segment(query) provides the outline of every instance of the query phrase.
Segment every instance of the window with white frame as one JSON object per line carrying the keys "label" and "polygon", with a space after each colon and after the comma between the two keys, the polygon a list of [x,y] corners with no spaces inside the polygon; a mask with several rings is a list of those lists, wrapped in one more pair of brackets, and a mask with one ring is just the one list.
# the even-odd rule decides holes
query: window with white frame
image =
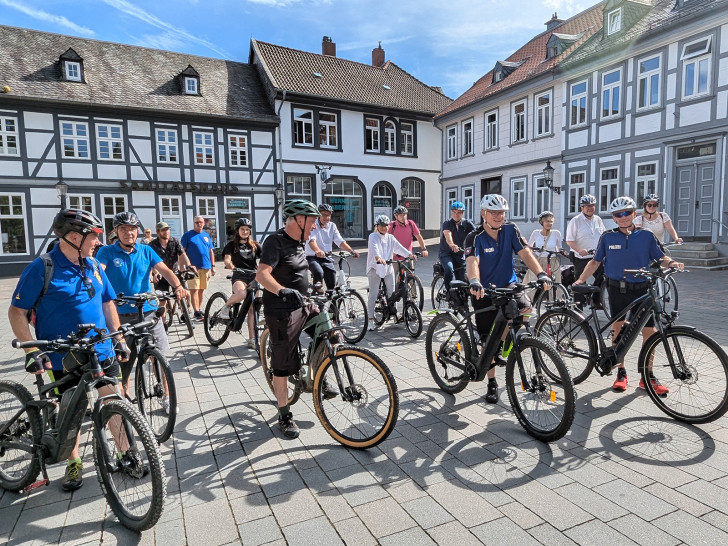
{"label": "window with white frame", "polygon": [[233,134],[228,134],[229,165],[233,167],[243,167],[247,166],[247,140],[245,135]]}
{"label": "window with white frame", "polygon": [[683,98],[692,98],[707,94],[710,87],[711,55],[711,37],[701,39],[691,42],[684,45],[681,59],[683,62]]}
{"label": "window with white frame", "polygon": [[185,85],[185,94],[191,95],[195,95],[199,94],[198,87],[198,79],[195,77],[184,77]]}
{"label": "window with white frame", "polygon": [[28,254],[26,223],[26,216],[24,206],[24,196],[21,194],[0,194],[0,240],[2,244],[0,246],[0,255],[19,254]]}
{"label": "window with white frame", "polygon": [[123,149],[122,126],[118,125],[104,124],[97,124],[96,128],[97,144],[98,158],[106,160],[114,160],[118,161],[123,160]]}
{"label": "window with white frame", "polygon": [[587,122],[587,81],[581,81],[571,85],[570,102],[570,108],[569,123],[570,127],[576,127],[585,125]]}
{"label": "window with white frame", "polygon": [[64,62],[66,80],[80,82],[82,81],[81,68],[81,64],[78,62],[68,61]]}
{"label": "window with white frame", "polygon": [[519,178],[511,180],[511,217],[518,218],[525,218],[526,208],[526,178]]}
{"label": "window with white frame", "polygon": [[599,209],[600,213],[608,213],[611,202],[618,197],[618,178],[619,170],[615,167],[602,169],[600,171],[600,188]]}
{"label": "window with white frame", "polygon": [[545,136],[551,134],[551,101],[551,90],[537,95],[534,98],[536,121],[535,119],[535,137]]}
{"label": "window with white frame", "polygon": [[396,127],[394,122],[390,120],[387,120],[384,125],[384,153],[389,154],[396,154]]}
{"label": "window with white frame", "polygon": [[601,118],[605,119],[618,116],[620,114],[621,86],[621,68],[602,74],[602,107]]}
{"label": "window with white frame", "polygon": [[498,114],[497,110],[485,114],[485,133],[486,131],[485,146],[486,150],[498,149]]}
{"label": "window with white frame", "polygon": [[452,160],[457,159],[457,129],[454,125],[447,128],[447,138],[446,142],[447,148],[447,160]]}
{"label": "window with white frame", "polygon": [[644,109],[654,107],[660,105],[661,77],[661,54],[638,61],[638,109]]}
{"label": "window with white frame", "polygon": [[380,123],[378,119],[370,118],[365,118],[365,150],[371,152],[380,152]]}
{"label": "window with white frame", "polygon": [[446,190],[446,216],[449,216],[449,212],[451,209],[453,203],[458,200],[457,197],[458,192],[457,188],[451,188]]}
{"label": "window with white frame", "polygon": [[586,194],[585,173],[583,172],[577,172],[575,173],[571,173],[569,178],[570,182],[569,184],[568,209],[568,215],[577,215],[580,211],[580,202],[582,197]]}
{"label": "window with white frame", "polygon": [[0,156],[19,156],[18,141],[18,134],[17,119],[13,117],[0,116]]}
{"label": "window with white frame", "polygon": [[471,186],[463,188],[463,202],[465,205],[465,212],[464,217],[470,221],[474,221],[473,214],[474,216],[474,187]]}
{"label": "window with white frame", "polygon": [[210,236],[213,247],[218,247],[218,230],[216,209],[217,199],[213,197],[209,198],[205,197],[197,197],[197,215],[203,217],[204,221],[205,221],[203,229]]}
{"label": "window with white frame", "polygon": [[89,159],[89,145],[88,124],[84,122],[61,121],[61,129],[63,152],[64,158],[85,159]]}
{"label": "window with white frame", "polygon": [[194,161],[196,165],[214,165],[214,137],[212,133],[202,132],[193,132],[194,152]]}
{"label": "window with white frame", "polygon": [[294,116],[293,123],[294,132],[293,137],[294,144],[300,146],[313,146],[313,111],[299,108],[294,108],[293,115]]}
{"label": "window with white frame", "polygon": [[183,225],[181,197],[177,196],[160,196],[160,211],[161,215],[160,220],[166,222],[170,227],[170,234],[174,237],[180,237],[184,234]]}
{"label": "window with white frame", "polygon": [[607,23],[608,35],[610,35],[620,31],[621,30],[622,12],[621,8],[615,10],[608,13],[607,18]]}
{"label": "window with white frame", "polygon": [[175,130],[157,129],[156,132],[157,157],[159,163],[178,163],[177,142],[177,133]]}
{"label": "window with white frame", "polygon": [[310,200],[312,199],[313,177],[306,175],[288,175],[286,179],[286,198],[291,198],[298,197]]}
{"label": "window with white frame", "polygon": [[336,113],[328,112],[319,112],[319,146],[322,148],[338,148],[338,138],[337,133],[338,125],[337,121],[338,117]]}
{"label": "window with white frame", "polygon": [[473,143],[473,119],[462,122],[462,156],[472,155],[474,150]]}
{"label": "window with white frame", "polygon": [[638,206],[641,207],[645,196],[656,193],[657,183],[657,163],[655,162],[636,164],[635,193],[635,200]]}
{"label": "window with white frame", "polygon": [[534,185],[534,197],[533,201],[534,213],[534,217],[538,217],[541,212],[548,210],[552,210],[552,191],[546,184],[545,178],[541,175],[536,175],[533,177]]}
{"label": "window with white frame", "polygon": [[101,203],[102,201],[102,212],[103,210],[102,218],[104,225],[107,241],[109,235],[113,230],[113,219],[116,214],[127,210],[126,203],[126,196],[102,196]]}
{"label": "window with white frame", "polygon": [[93,196],[89,195],[68,194],[67,199],[68,207],[72,209],[81,210],[88,211],[86,212],[94,213],[93,202]]}
{"label": "window with white frame", "polygon": [[414,155],[414,149],[413,145],[414,135],[414,127],[412,123],[406,122],[400,122],[400,153],[403,155]]}
{"label": "window with white frame", "polygon": [[526,100],[512,104],[511,122],[512,124],[512,143],[522,142],[527,139],[526,132]]}

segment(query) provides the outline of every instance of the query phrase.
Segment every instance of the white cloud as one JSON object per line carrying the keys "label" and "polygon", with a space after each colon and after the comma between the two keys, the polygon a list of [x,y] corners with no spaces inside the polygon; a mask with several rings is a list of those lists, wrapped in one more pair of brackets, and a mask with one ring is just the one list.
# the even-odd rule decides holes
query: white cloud
{"label": "white cloud", "polygon": [[130,35],[137,45],[161,50],[176,51],[184,50],[186,45],[186,41],[180,38],[178,34],[167,32],[159,34],[147,34],[140,36]]}
{"label": "white cloud", "polygon": [[20,2],[9,0],[0,0],[1,4],[19,11],[35,19],[48,22],[69,29],[78,34],[86,36],[91,36],[96,35],[94,31],[88,28],[75,23],[63,16],[51,14],[42,10],[29,6]]}

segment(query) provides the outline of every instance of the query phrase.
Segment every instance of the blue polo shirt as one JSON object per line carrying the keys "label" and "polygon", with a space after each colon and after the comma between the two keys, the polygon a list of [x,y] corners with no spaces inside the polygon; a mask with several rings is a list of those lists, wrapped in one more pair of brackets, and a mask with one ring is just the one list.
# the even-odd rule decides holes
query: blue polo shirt
{"label": "blue polo shirt", "polygon": [[[79,324],[94,323],[98,329],[108,329],[102,305],[116,298],[114,290],[103,270],[95,260],[86,258],[86,276],[91,282],[92,289],[84,286],[79,266],[68,260],[57,245],[50,253],[54,265],[52,278],[47,290],[37,307],[35,330],[37,340],[51,340],[66,336],[76,331]],[[41,258],[36,258],[23,270],[12,297],[11,305],[21,309],[31,309],[42,291],[45,275],[45,266]],[[103,361],[114,356],[113,346],[111,340],[96,345],[99,360]],[[50,353],[53,370],[62,370],[62,354]]]}
{"label": "blue polo shirt", "polygon": [[209,251],[213,249],[213,244],[209,234],[204,230],[199,233],[194,230],[190,230],[183,235],[181,239],[181,243],[185,250],[189,258],[192,265],[198,268],[207,269],[211,269],[212,264]]}
{"label": "blue polo shirt", "polygon": [[459,247],[464,248],[464,242],[467,236],[476,229],[475,224],[469,220],[464,219],[458,224],[452,219],[444,221],[441,227],[441,232],[439,251],[439,255],[449,256],[450,255],[455,256],[447,243],[443,234],[441,233],[446,230],[451,232],[453,243],[458,245]]}
{"label": "blue polo shirt", "polygon": [[511,223],[505,223],[498,232],[497,240],[489,236],[484,229],[471,233],[465,240],[465,258],[472,256],[479,258],[480,281],[483,286],[494,285],[500,289],[518,281],[514,268],[513,255],[523,250],[526,246],[516,225]]}
{"label": "blue polo shirt", "polygon": [[604,262],[605,275],[610,279],[615,281],[624,280],[630,283],[640,283],[646,280],[632,275],[624,276],[623,269],[633,269],[646,268],[654,261],[663,257],[664,253],[660,250],[658,241],[652,232],[639,228],[626,235],[616,228],[602,234],[598,244],[594,260],[598,262]]}
{"label": "blue polo shirt", "polygon": [[[136,244],[130,254],[124,251],[117,240],[114,244],[102,247],[97,254],[98,261],[106,267],[106,274],[115,290],[128,296],[153,290],[149,279],[152,268],[162,260],[150,246]],[[136,313],[137,309],[134,305],[126,304],[117,308],[120,314]],[[152,311],[157,308],[156,302],[146,302],[143,309],[145,312]]]}

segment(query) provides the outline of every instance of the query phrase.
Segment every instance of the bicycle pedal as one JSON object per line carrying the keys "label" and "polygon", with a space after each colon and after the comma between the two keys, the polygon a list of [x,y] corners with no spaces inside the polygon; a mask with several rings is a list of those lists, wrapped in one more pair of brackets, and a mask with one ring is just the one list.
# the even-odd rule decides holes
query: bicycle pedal
{"label": "bicycle pedal", "polygon": [[33,490],[43,486],[49,486],[51,480],[47,479],[43,479],[38,481],[37,481],[29,485],[24,488],[23,493],[26,494],[32,491]]}

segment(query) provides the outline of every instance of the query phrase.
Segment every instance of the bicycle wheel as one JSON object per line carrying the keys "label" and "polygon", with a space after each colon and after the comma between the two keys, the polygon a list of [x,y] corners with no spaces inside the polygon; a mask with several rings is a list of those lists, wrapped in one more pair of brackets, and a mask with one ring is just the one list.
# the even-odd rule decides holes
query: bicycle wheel
{"label": "bicycle wheel", "polygon": [[93,455],[99,481],[103,492],[113,512],[124,526],[135,531],[141,531],[149,529],[155,525],[162,513],[166,491],[166,477],[157,442],[148,424],[135,408],[120,400],[110,400],[101,406],[99,415],[100,429],[94,428]]}
{"label": "bicycle wheel", "polygon": [[605,278],[600,288],[601,290],[600,294],[602,309],[606,317],[607,321],[611,319],[611,315],[609,301],[608,282]]}
{"label": "bicycle wheel", "polygon": [[177,303],[175,299],[175,301],[169,300],[168,303],[165,315],[165,321],[164,325],[166,330],[170,330],[169,329],[173,324],[176,313],[177,307]]}
{"label": "bicycle wheel", "polygon": [[407,285],[409,295],[409,299],[415,303],[420,311],[422,311],[424,306],[424,292],[422,283],[420,279],[415,275],[408,276]]}
{"label": "bicycle wheel", "polygon": [[[314,376],[313,401],[316,413],[325,429],[335,440],[346,446],[358,449],[364,449],[375,446],[386,439],[394,428],[398,417],[399,403],[398,391],[394,377],[384,362],[371,351],[358,347],[343,345],[336,350],[335,363],[329,354],[321,362]],[[331,399],[325,399],[322,392],[324,381],[331,385],[338,385],[341,395]]]}
{"label": "bicycle wheel", "polygon": [[159,443],[163,443],[171,436],[176,422],[177,402],[174,378],[170,367],[166,359],[159,350],[149,348],[144,351],[142,358],[137,362],[135,378],[135,392],[137,404],[141,413],[146,419]]}
{"label": "bicycle wheel", "polygon": [[232,320],[229,316],[227,307],[225,305],[227,298],[226,293],[218,292],[209,298],[205,311],[204,328],[205,335],[209,343],[214,346],[218,346],[225,342],[230,333],[230,328]]}
{"label": "bicycle wheel", "polygon": [[444,283],[444,277],[438,274],[433,279],[431,286],[431,302],[433,310],[439,311],[448,308],[448,295]]}
{"label": "bicycle wheel", "polygon": [[[548,311],[539,317],[534,328],[534,333],[536,337],[544,338],[553,343],[563,360],[575,385],[584,381],[592,372],[598,351],[596,339],[588,323],[574,311],[563,308],[556,308]],[[548,367],[548,362],[544,362],[544,371],[552,380],[557,380],[561,377],[553,370]]]}
{"label": "bicycle wheel", "polygon": [[431,375],[441,390],[450,394],[455,394],[462,391],[468,385],[469,377],[465,370],[466,364],[471,361],[472,351],[469,336],[452,315],[445,313],[436,316],[430,323],[427,331],[425,344],[427,360]]}
{"label": "bicycle wheel", "polygon": [[184,297],[179,304],[179,308],[181,312],[181,321],[185,323],[190,337],[194,337],[194,325],[190,314],[188,301]]}
{"label": "bicycle wheel", "polygon": [[664,312],[669,315],[673,312],[678,312],[678,293],[675,281],[671,276],[669,279],[657,278],[657,296],[662,300]]}
{"label": "bicycle wheel", "polygon": [[336,302],[334,313],[335,321],[338,325],[343,327],[342,332],[345,340],[349,343],[356,343],[365,337],[368,320],[368,316],[365,302],[362,296],[355,290],[350,290],[339,298]]}
{"label": "bicycle wheel", "polygon": [[[570,428],[574,418],[576,398],[574,387],[565,364],[555,349],[543,340],[531,337],[522,337],[518,342],[517,350],[511,352],[506,367],[506,385],[510,403],[520,423],[529,435],[541,441],[548,442],[557,440],[564,436]],[[550,382],[547,375],[539,373],[538,367],[551,369],[558,373],[559,381]],[[522,372],[528,384],[523,384],[520,365],[523,367]]]}
{"label": "bicycle wheel", "polygon": [[406,301],[403,311],[404,322],[408,333],[412,338],[417,338],[421,334],[423,327],[422,315],[416,304],[412,301]]}
{"label": "bicycle wheel", "polygon": [[[718,344],[708,336],[689,327],[673,326],[665,331],[667,347],[663,343],[658,331],[647,340],[640,353],[638,365],[642,375],[642,381],[640,386],[644,385],[650,397],[660,410],[679,421],[695,424],[712,422],[725,414],[728,409],[728,357]],[[648,378],[650,363],[654,374],[661,384],[670,390],[660,396],[655,391],[655,386]],[[669,365],[668,350],[675,364],[676,372],[674,375]]]}
{"label": "bicycle wheel", "polygon": [[373,319],[376,326],[379,327],[383,325],[386,320],[389,316],[389,314],[387,311],[387,303],[384,297],[380,294],[375,303],[374,314]]}
{"label": "bicycle wheel", "polygon": [[[275,395],[273,384],[273,370],[270,364],[270,358],[271,354],[269,329],[265,329],[260,335],[260,343],[259,348],[260,352],[261,364],[266,381],[272,393]],[[297,387],[298,382],[296,376],[289,376],[288,387],[288,405],[292,405],[296,403],[300,396],[300,391]]]}
{"label": "bicycle wheel", "polygon": [[[27,407],[26,404],[33,399],[28,390],[21,384],[9,381],[0,381],[0,431],[25,405],[25,410],[11,426],[0,435],[0,486],[6,490],[16,492],[20,491],[35,481],[41,471],[39,458],[31,452],[31,445],[40,443],[42,432],[42,423],[39,409],[34,407]],[[27,446],[26,450],[19,446]]]}
{"label": "bicycle wheel", "polygon": [[565,302],[570,298],[567,290],[561,283],[553,283],[551,290],[546,291],[546,290],[541,291],[539,295],[533,303],[533,308],[537,316],[540,316],[550,309],[555,302],[560,301]]}

